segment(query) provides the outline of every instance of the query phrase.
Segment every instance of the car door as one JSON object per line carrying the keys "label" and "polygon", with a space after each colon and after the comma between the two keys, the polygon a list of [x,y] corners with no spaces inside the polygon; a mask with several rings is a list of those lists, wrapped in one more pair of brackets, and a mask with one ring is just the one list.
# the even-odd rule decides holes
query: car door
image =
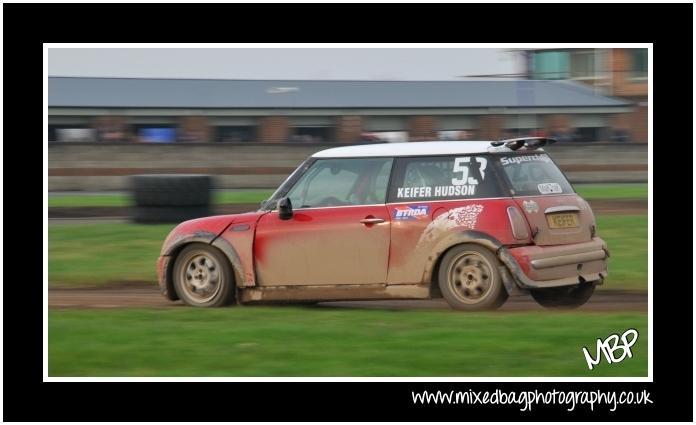
{"label": "car door", "polygon": [[388,276],[388,284],[405,284],[424,283],[428,265],[443,252],[434,250],[439,243],[461,231],[472,230],[481,231],[494,237],[507,233],[508,225],[507,216],[502,220],[499,211],[504,211],[510,200],[501,198],[501,188],[497,178],[488,166],[488,158],[484,155],[468,154],[442,156],[398,158],[395,163],[387,205],[392,220],[391,233],[390,262]]}
{"label": "car door", "polygon": [[308,285],[336,285],[385,283],[387,279],[390,237],[390,218],[385,205],[386,192],[392,164],[392,158],[342,158],[338,159],[320,159],[313,163],[286,194],[293,206],[293,216],[287,220],[280,220],[277,211],[272,211],[261,218],[257,226],[254,246],[255,264],[258,282],[262,286]]}

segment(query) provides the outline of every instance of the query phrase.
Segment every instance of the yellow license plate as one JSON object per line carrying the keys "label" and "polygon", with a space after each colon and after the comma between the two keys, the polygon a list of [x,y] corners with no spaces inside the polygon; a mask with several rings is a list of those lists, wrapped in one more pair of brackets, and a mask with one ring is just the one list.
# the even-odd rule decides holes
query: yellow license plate
{"label": "yellow license plate", "polygon": [[579,227],[579,220],[578,213],[559,213],[555,214],[549,214],[546,216],[549,227],[553,229],[566,228],[570,228]]}

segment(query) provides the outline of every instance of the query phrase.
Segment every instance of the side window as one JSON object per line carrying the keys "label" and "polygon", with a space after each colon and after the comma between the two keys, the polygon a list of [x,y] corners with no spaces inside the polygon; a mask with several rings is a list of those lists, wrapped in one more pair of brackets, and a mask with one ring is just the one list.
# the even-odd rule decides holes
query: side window
{"label": "side window", "polygon": [[353,159],[328,159],[316,161],[295,184],[288,194],[294,208],[302,208],[325,207],[353,205],[378,204],[385,202],[388,182],[393,160],[389,158],[357,158]]}
{"label": "side window", "polygon": [[495,175],[486,156],[476,155],[459,155],[442,157],[398,158],[389,194],[389,202],[400,202],[493,197],[501,196],[501,191]]}

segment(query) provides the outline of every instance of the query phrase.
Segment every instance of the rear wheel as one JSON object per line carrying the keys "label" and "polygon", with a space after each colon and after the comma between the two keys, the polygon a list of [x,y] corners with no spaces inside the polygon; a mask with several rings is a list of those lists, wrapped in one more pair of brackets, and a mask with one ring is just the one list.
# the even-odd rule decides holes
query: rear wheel
{"label": "rear wheel", "polygon": [[452,248],[445,255],[442,260],[438,276],[439,288],[448,304],[454,309],[472,311],[498,309],[507,299],[508,295],[503,286],[502,279],[498,269],[499,263],[495,255],[485,248],[472,244],[464,244]]}
{"label": "rear wheel", "polygon": [[186,246],[178,255],[175,262],[173,272],[174,289],[181,300],[189,305],[199,307],[217,307],[230,304],[234,299],[235,288],[232,268],[227,259],[219,250],[204,244],[197,243]]}
{"label": "rear wheel", "polygon": [[530,293],[537,303],[546,308],[569,309],[577,308],[585,304],[593,294],[596,286],[596,282],[590,282],[577,285],[552,288],[530,290]]}

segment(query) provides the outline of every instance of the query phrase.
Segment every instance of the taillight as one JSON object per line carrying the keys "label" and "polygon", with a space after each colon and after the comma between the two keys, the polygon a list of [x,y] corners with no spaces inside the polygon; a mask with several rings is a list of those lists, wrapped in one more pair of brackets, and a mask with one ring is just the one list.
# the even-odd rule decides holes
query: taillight
{"label": "taillight", "polygon": [[512,230],[512,233],[515,239],[524,240],[529,238],[529,229],[526,221],[519,209],[513,206],[507,207],[507,212]]}

